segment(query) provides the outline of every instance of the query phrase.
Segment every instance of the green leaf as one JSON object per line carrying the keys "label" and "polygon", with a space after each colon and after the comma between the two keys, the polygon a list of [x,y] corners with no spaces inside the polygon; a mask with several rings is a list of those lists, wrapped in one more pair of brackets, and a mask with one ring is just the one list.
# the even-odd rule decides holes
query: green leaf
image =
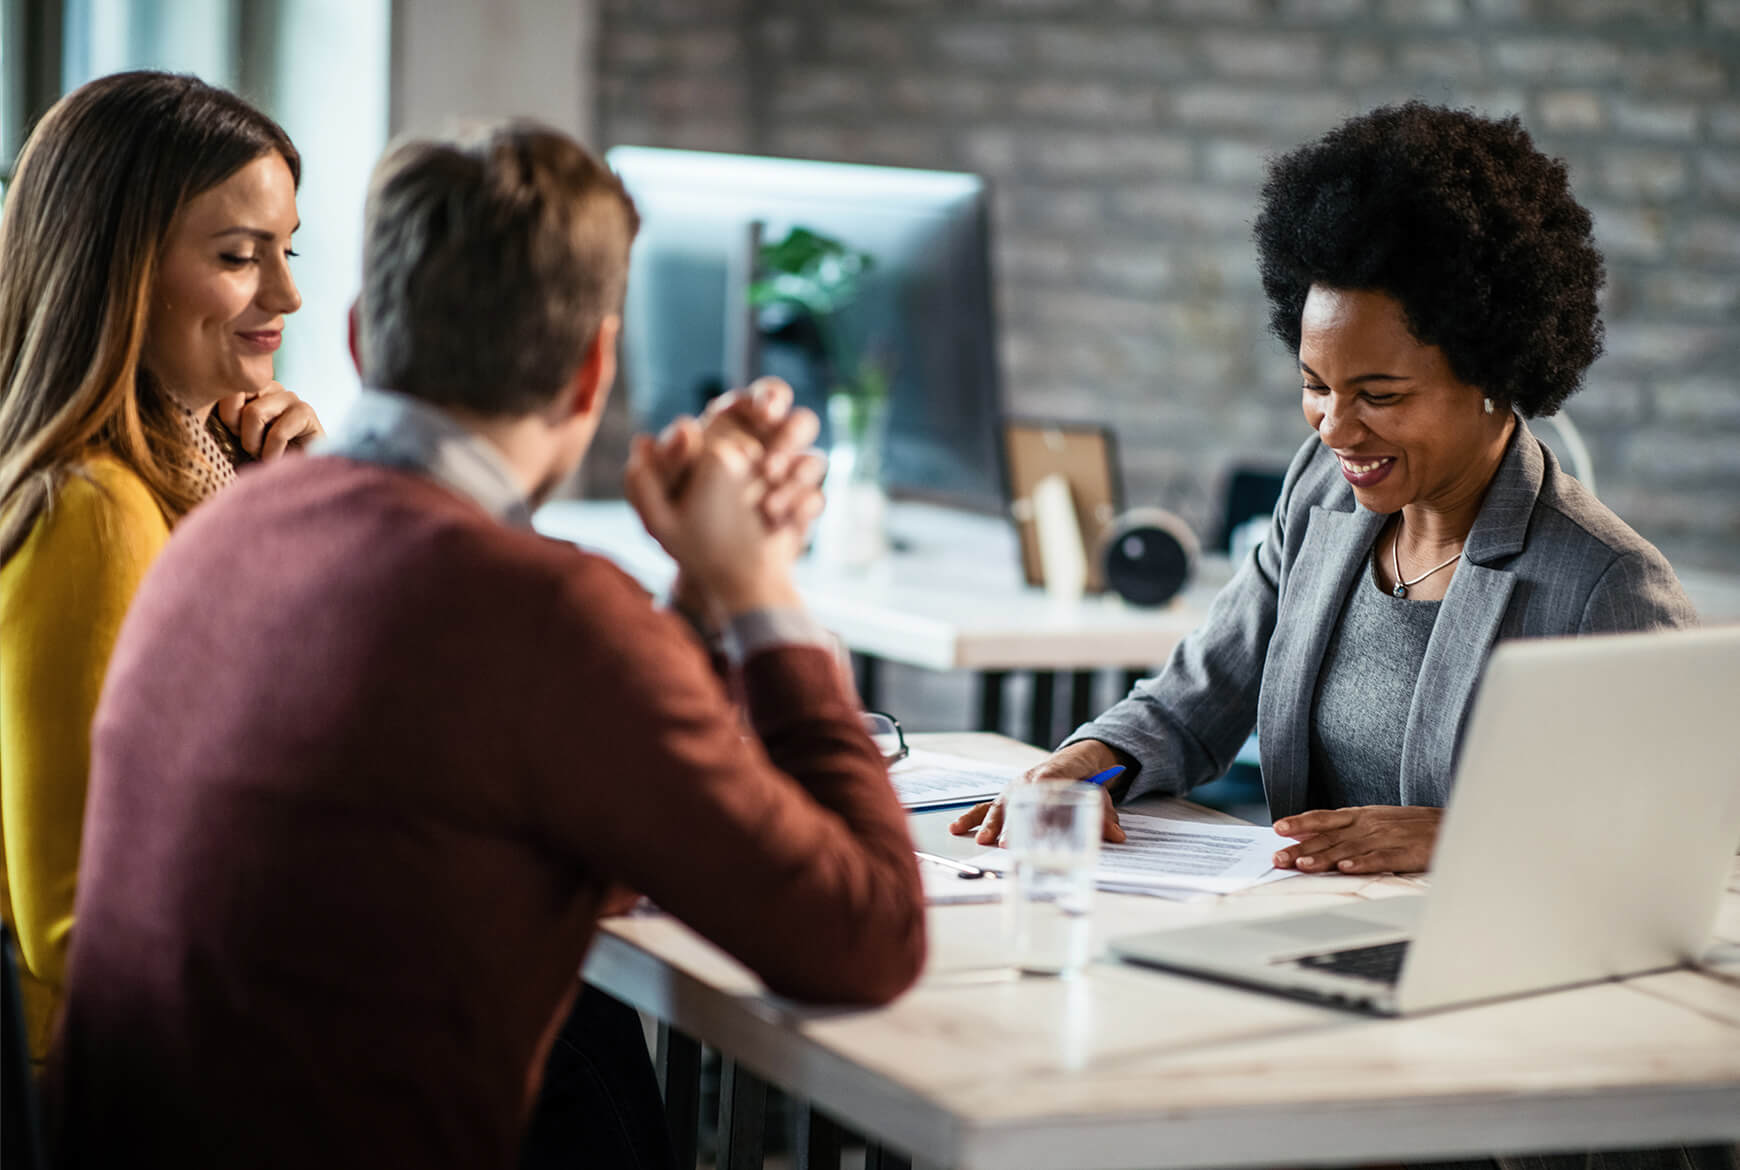
{"label": "green leaf", "polygon": [[821,317],[840,312],[856,299],[861,277],[875,266],[871,255],[804,227],[793,227],[782,240],[761,245],[758,262],[763,276],[749,285],[750,305],[758,307],[781,301],[798,305]]}
{"label": "green leaf", "polygon": [[789,306],[814,318],[830,376],[843,378],[840,389],[860,401],[880,401],[887,396],[889,379],[881,364],[858,353],[859,345],[845,343],[851,334],[845,323],[849,310],[859,295],[863,276],[875,269],[874,257],[843,242],[801,226],[795,226],[780,240],[762,244],[758,253],[760,277],[750,283],[746,291],[750,306],[759,309],[774,305]]}

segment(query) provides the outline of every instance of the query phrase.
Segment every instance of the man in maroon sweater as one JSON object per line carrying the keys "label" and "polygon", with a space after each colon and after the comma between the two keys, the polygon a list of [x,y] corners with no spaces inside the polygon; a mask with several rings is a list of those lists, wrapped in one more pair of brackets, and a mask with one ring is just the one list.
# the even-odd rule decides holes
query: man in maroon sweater
{"label": "man in maroon sweater", "polygon": [[719,625],[753,735],[691,631],[607,562],[531,532],[528,509],[575,468],[596,429],[609,387],[634,210],[614,177],[569,139],[516,123],[458,140],[405,143],[381,161],[371,185],[356,343],[367,392],[329,452],[255,471],[182,524],[143,586],[118,641],[97,719],[67,1005],[55,1069],[61,1161],[67,1165],[511,1167],[548,1044],[601,911],[624,887],[644,892],[793,998],[862,1003],[887,1001],[915,979],[924,954],[923,900],[903,816],[823,637],[800,607],[789,572],[816,504],[813,474],[785,450],[795,432],[777,395],[636,443],[625,483],[647,526],[679,563],[684,594]]}

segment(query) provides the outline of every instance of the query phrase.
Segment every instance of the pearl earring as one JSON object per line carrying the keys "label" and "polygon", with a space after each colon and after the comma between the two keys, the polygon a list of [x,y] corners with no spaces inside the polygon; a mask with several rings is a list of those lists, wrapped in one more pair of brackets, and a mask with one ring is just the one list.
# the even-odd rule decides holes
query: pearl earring
{"label": "pearl earring", "polygon": [[1489,415],[1493,413],[1494,409],[1494,405],[1492,400],[1489,396],[1483,399],[1484,405],[1484,412]]}

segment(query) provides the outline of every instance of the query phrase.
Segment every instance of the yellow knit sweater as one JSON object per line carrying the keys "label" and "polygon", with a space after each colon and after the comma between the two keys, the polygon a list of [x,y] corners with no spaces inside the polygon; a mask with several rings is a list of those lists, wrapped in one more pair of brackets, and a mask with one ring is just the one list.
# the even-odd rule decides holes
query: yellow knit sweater
{"label": "yellow knit sweater", "polygon": [[99,455],[71,479],[0,574],[0,882],[0,912],[18,937],[24,1010],[34,1058],[45,1056],[58,1010],[71,930],[89,757],[89,734],[105,671],[124,614],[146,570],[169,536],[169,526],[144,482],[114,458]]}

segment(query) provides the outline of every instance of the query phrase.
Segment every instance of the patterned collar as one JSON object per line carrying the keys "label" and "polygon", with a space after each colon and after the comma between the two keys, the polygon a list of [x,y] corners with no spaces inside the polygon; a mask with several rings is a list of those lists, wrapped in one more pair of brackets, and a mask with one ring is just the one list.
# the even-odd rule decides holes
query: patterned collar
{"label": "patterned collar", "polygon": [[172,403],[195,448],[196,459],[189,469],[202,500],[209,498],[235,481],[237,460],[219,441],[213,433],[211,422],[172,397]]}
{"label": "patterned collar", "polygon": [[468,429],[440,409],[399,392],[365,387],[336,433],[313,448],[317,454],[338,456],[425,475],[465,498],[471,499],[502,523],[515,527],[531,529],[531,512],[524,490],[509,464],[491,443]]}

